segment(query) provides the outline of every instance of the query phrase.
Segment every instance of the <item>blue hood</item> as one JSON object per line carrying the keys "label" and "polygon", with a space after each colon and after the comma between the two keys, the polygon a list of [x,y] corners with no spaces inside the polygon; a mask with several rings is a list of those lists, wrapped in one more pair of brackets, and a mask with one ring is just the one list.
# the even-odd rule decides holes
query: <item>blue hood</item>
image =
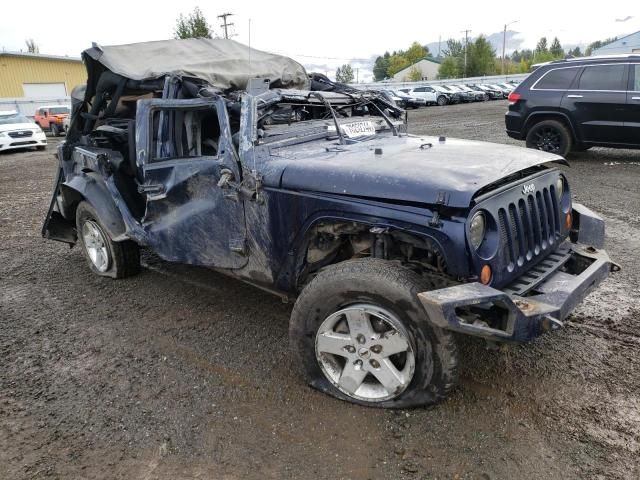
{"label": "blue hood", "polygon": [[[273,149],[268,174],[264,176],[267,185],[303,191],[310,191],[431,204],[436,202],[440,191],[449,194],[448,207],[467,208],[476,192],[486,186],[514,173],[533,166],[556,161],[566,162],[562,157],[516,146],[447,138],[445,142],[439,142],[437,137],[397,137],[385,136],[372,141],[351,145],[337,145],[324,141]],[[382,154],[375,155],[374,148],[382,148]],[[327,148],[339,150],[327,152]]]}

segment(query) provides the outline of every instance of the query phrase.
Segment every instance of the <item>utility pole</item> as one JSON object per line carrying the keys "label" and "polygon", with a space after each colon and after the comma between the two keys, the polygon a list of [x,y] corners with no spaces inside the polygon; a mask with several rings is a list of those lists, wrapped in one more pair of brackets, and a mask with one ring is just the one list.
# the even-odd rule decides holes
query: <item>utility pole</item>
{"label": "utility pole", "polygon": [[505,60],[506,40],[506,35],[507,27],[512,24],[519,22],[517,20],[511,22],[504,25],[503,36],[502,60],[502,75],[505,75]]}
{"label": "utility pole", "polygon": [[467,60],[468,40],[468,34],[472,31],[470,30],[463,30],[465,31],[461,31],[466,34],[465,35],[464,60],[464,71],[463,78],[465,78],[467,73]]}
{"label": "utility pole", "polygon": [[232,23],[227,23],[227,17],[229,17],[233,15],[232,13],[223,13],[225,14],[218,15],[217,19],[218,18],[221,18],[223,22],[220,26],[225,29],[224,30],[224,38],[227,39],[229,38],[228,33],[228,27],[235,25]]}

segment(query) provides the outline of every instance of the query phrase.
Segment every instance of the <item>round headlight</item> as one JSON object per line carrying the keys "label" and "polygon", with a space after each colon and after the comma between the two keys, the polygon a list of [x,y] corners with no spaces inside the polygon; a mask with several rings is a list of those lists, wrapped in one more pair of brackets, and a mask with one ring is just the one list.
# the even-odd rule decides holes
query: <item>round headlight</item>
{"label": "round headlight", "polygon": [[470,243],[474,249],[478,249],[482,243],[484,239],[486,227],[486,222],[484,214],[481,212],[477,212],[473,217],[470,224],[469,229],[469,239]]}
{"label": "round headlight", "polygon": [[564,181],[563,177],[560,176],[557,180],[556,185],[556,190],[558,198],[561,198],[563,194],[564,190]]}

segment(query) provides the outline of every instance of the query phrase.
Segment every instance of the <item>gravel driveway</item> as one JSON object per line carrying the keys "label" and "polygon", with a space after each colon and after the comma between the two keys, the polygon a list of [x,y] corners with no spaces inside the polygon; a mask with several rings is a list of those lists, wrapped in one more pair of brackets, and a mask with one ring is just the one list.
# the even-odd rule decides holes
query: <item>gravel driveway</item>
{"label": "gravel driveway", "polygon": [[[596,149],[575,156],[566,170],[575,197],[606,217],[608,253],[624,268],[582,304],[563,328],[526,345],[493,350],[477,339],[461,339],[460,386],[447,401],[431,409],[387,411],[351,406],[304,386],[287,349],[287,325],[291,306],[268,294],[208,270],[167,264],[148,254],[143,255],[145,270],[137,277],[117,282],[91,275],[79,251],[41,238],[40,227],[48,204],[56,163],[51,145],[45,152],[0,153],[0,478],[243,479],[379,479],[640,478],[640,302],[640,152]],[[502,119],[507,102],[425,108],[410,111],[411,131],[508,143]]]}

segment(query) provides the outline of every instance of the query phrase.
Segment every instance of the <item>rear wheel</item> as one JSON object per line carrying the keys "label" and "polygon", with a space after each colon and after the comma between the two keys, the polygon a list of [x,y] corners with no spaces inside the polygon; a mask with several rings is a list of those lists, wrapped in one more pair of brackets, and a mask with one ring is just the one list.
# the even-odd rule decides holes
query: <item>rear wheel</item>
{"label": "rear wheel", "polygon": [[572,145],[572,137],[569,131],[565,125],[559,121],[555,120],[544,120],[534,125],[530,128],[526,138],[526,147],[541,150],[547,152],[565,156],[571,151]]}
{"label": "rear wheel", "polygon": [[411,271],[390,262],[373,259],[362,259],[344,262],[328,267],[317,275],[303,290],[294,307],[290,324],[290,340],[293,351],[307,381],[311,386],[340,399],[367,406],[402,408],[435,403],[444,398],[454,386],[457,361],[457,353],[452,334],[431,324],[416,294],[434,288],[429,282]]}
{"label": "rear wheel", "polygon": [[78,240],[91,270],[98,275],[116,278],[123,278],[137,274],[140,270],[140,261],[139,248],[137,244],[129,240],[114,242],[100,220],[94,208],[87,202],[83,201],[78,205],[76,213],[76,224]]}
{"label": "rear wheel", "polygon": [[439,106],[443,106],[447,104],[448,103],[446,97],[444,96],[439,96],[437,99],[437,105]]}

